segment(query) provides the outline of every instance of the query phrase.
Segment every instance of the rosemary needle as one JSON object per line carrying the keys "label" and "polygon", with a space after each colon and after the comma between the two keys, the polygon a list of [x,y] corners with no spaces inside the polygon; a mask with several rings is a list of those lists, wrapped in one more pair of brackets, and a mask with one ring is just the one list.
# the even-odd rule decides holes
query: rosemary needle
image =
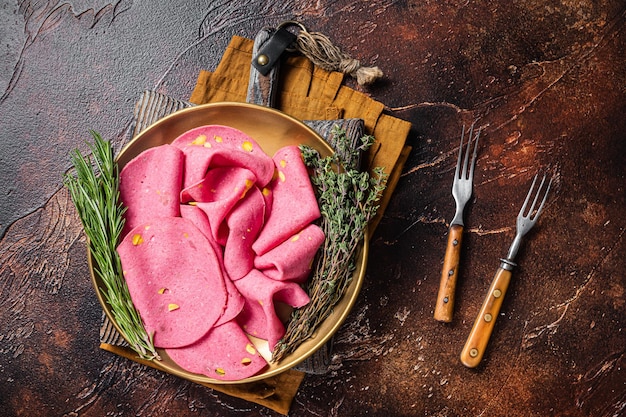
{"label": "rosemary needle", "polygon": [[121,261],[116,249],[124,224],[123,216],[125,209],[119,200],[119,184],[118,169],[110,142],[104,141],[97,132],[91,131],[94,142],[90,146],[92,157],[82,155],[78,149],[72,152],[71,157],[76,175],[67,172],[64,177],[64,183],[69,191],[80,218],[89,241],[89,248],[94,260],[94,272],[101,280],[106,288],[99,288],[109,306],[116,322],[131,347],[141,358],[150,360],[155,359],[160,360],[151,338],[147,333],[140,317],[132,302],[129,291],[122,273]]}

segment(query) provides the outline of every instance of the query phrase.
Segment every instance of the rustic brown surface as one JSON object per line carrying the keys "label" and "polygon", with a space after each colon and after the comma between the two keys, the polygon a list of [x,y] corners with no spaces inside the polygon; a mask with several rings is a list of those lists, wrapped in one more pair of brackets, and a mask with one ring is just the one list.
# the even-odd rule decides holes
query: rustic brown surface
{"label": "rustic brown surface", "polygon": [[[389,106],[389,113],[414,123],[409,143],[414,147],[397,190],[373,240],[366,282],[360,300],[336,338],[333,372],[325,376],[307,376],[292,406],[290,416],[422,415],[427,416],[617,416],[626,413],[625,259],[626,89],[626,6],[619,0],[570,2],[422,1],[324,1],[200,2],[178,7],[167,2],[120,2],[4,2],[0,11],[0,415],[33,416],[173,415],[234,416],[277,415],[271,411],[135,364],[98,349],[101,311],[88,278],[84,236],[61,179],[73,147],[84,149],[90,128],[121,144],[132,115],[132,105],[142,90],[153,88],[179,98],[188,98],[200,69],[214,69],[231,35],[253,36],[260,28],[293,18],[330,36],[350,54],[385,70],[385,80],[365,91]],[[514,221],[533,174],[546,169],[557,177],[550,201],[535,230],[527,237],[483,364],[475,370],[465,369],[457,359],[488,285],[513,236]],[[448,224],[454,212],[450,189],[460,125],[477,119],[484,130],[475,179],[475,196],[468,209],[454,322],[446,325],[432,320]]]}

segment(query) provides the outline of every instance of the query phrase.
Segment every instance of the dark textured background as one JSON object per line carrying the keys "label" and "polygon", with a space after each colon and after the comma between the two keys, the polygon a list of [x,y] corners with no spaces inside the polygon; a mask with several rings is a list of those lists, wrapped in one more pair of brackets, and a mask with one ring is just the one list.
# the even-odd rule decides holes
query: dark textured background
{"label": "dark textured background", "polygon": [[[354,86],[387,105],[389,113],[414,123],[408,142],[414,147],[397,190],[373,240],[365,285],[355,309],[337,335],[331,375],[307,376],[292,406],[291,416],[620,416],[626,412],[624,259],[626,144],[626,4],[617,0],[552,2],[547,0],[507,1],[263,1],[171,2],[165,1],[69,2],[21,1],[0,3],[0,415],[13,416],[193,415],[272,416],[273,412],[118,358],[97,348],[101,312],[88,277],[84,236],[67,192],[62,188],[62,175],[70,166],[68,152],[76,146],[84,150],[89,128],[120,145],[125,139],[135,101],[143,89],[154,89],[178,98],[188,98],[200,69],[214,69],[232,35],[253,37],[260,28],[294,18],[329,36],[348,53],[385,71],[385,80],[368,89]],[[533,174],[541,169],[557,176],[550,201],[536,229],[526,239],[513,280],[483,364],[476,370],[465,369],[457,358],[495,269],[514,235],[514,221]],[[448,227],[454,208],[450,187],[460,126],[475,119],[484,127],[472,201],[468,211],[455,321],[448,326],[431,319]]]}

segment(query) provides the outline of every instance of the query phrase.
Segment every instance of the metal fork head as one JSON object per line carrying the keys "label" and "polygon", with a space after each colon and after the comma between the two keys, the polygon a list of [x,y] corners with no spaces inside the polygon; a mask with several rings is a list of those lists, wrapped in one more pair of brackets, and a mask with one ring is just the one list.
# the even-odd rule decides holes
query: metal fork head
{"label": "metal fork head", "polygon": [[[547,198],[552,183],[552,179],[549,179],[548,184],[542,192],[542,190],[546,181],[546,175],[544,175],[538,188],[534,193],[535,195],[530,208],[527,209],[528,204],[533,193],[537,179],[537,175],[535,175],[529,191],[517,217],[516,225],[518,233],[525,234],[533,227],[542,211]],[[536,207],[539,197],[543,192],[543,198],[538,207]]]}
{"label": "metal fork head", "polygon": [[[546,183],[547,175],[544,175],[536,191],[535,186],[539,175],[535,175],[529,191],[521,208],[516,220],[516,236],[509,250],[507,257],[510,260],[514,259],[517,252],[523,236],[529,232],[536,223],[539,216],[543,209],[549,193],[552,182],[552,178]],[[532,204],[528,207],[530,200],[534,193]],[[541,195],[544,195],[538,206],[537,205]]]}
{"label": "metal fork head", "polygon": [[[458,224],[463,225],[463,212],[465,205],[469,200],[472,194],[474,169],[476,160],[479,137],[480,137],[480,129],[474,135],[474,128],[475,122],[470,126],[464,154],[465,124],[463,127],[460,142],[459,150],[452,189],[452,194],[456,203],[456,212],[451,224]],[[471,162],[468,157],[472,154]]]}

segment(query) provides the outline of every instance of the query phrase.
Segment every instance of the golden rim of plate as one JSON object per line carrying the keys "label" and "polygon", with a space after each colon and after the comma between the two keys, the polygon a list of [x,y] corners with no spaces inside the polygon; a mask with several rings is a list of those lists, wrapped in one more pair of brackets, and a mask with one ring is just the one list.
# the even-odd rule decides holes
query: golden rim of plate
{"label": "golden rim of plate", "polygon": [[[149,148],[171,143],[181,134],[196,127],[213,124],[229,126],[240,130],[254,138],[268,155],[272,155],[279,149],[288,145],[307,145],[317,150],[324,156],[332,154],[332,148],[319,134],[301,121],[278,110],[249,103],[220,102],[200,105],[183,109],[162,118],[145,129],[123,147],[116,159],[120,169],[136,156]],[[152,360],[156,368],[200,384],[242,384],[261,380],[277,375],[294,367],[308,358],[327,343],[343,323],[354,305],[363,283],[367,263],[368,247],[366,234],[356,261],[356,269],[345,293],[333,309],[332,313],[321,324],[313,335],[302,343],[297,349],[276,363],[271,362],[263,371],[251,377],[235,381],[225,381],[186,371],[169,358],[164,349],[156,348],[162,360]],[[105,287],[94,271],[93,266],[95,262],[88,250],[88,260],[92,283],[100,303],[107,317],[119,332],[124,337],[100,289]]]}

